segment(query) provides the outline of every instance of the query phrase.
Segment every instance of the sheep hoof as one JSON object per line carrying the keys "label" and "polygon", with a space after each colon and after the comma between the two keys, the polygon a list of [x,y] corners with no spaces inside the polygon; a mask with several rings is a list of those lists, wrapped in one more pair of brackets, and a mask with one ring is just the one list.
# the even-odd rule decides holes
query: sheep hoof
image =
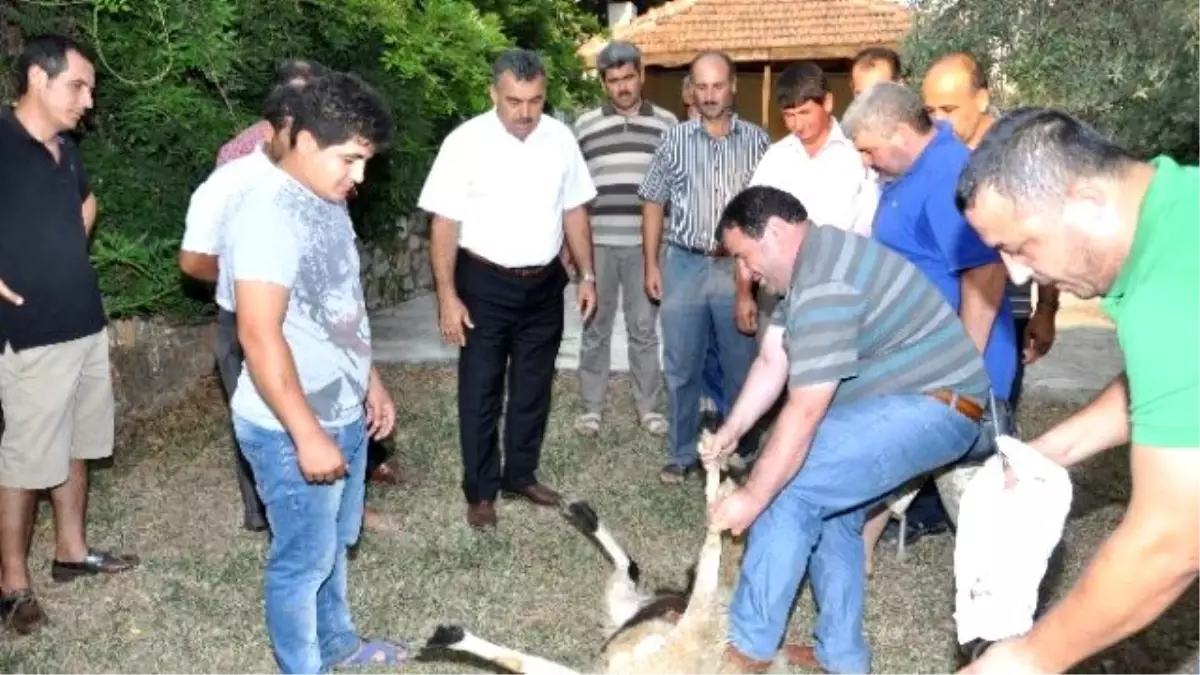
{"label": "sheep hoof", "polygon": [[452,647],[465,639],[465,631],[461,626],[455,625],[439,625],[427,640],[424,647],[429,648]]}
{"label": "sheep hoof", "polygon": [[566,505],[563,510],[565,518],[584,533],[590,535],[595,533],[599,527],[599,517],[586,501],[577,501]]}

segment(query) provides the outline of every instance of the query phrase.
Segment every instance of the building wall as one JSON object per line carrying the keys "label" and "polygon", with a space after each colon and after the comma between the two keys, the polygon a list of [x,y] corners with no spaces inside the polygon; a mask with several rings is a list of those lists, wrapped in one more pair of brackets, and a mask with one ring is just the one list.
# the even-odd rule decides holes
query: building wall
{"label": "building wall", "polygon": [[[673,112],[682,119],[684,114],[681,96],[682,84],[686,69],[669,69],[648,68],[644,96],[649,100]],[[735,100],[735,109],[738,114],[761,126],[763,119],[762,108],[763,66],[755,64],[747,64],[739,67],[737,94]],[[834,114],[840,116],[853,96],[848,62],[819,63],[826,70],[828,87],[834,94]],[[766,128],[773,139],[778,139],[787,134],[779,112],[774,104],[773,95],[768,91],[769,100],[768,105],[769,122]],[[789,64],[788,62],[772,63],[772,82]]]}

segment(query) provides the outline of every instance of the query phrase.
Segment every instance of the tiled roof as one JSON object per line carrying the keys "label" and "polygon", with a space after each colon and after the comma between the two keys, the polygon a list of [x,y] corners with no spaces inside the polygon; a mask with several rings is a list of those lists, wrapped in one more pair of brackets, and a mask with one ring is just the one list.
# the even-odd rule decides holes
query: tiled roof
{"label": "tiled roof", "polygon": [[[895,0],[673,0],[613,29],[612,39],[630,40],[641,48],[646,64],[672,66],[687,63],[699,50],[721,49],[740,62],[805,59],[850,58],[861,48],[873,45],[898,46],[910,26],[910,11]],[[599,36],[582,45],[578,53],[590,64],[608,40]]]}

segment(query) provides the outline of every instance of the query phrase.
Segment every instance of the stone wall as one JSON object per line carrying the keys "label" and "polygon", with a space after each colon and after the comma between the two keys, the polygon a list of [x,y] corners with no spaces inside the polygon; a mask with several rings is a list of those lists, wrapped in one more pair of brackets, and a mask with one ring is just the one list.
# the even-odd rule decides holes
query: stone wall
{"label": "stone wall", "polygon": [[178,402],[203,378],[216,372],[213,348],[216,326],[214,321],[187,325],[173,325],[161,319],[125,319],[111,322],[108,329],[117,424],[127,420]]}
{"label": "stone wall", "polygon": [[[159,319],[114,320],[109,326],[110,350],[118,421],[155,411],[178,401],[205,377],[215,373],[213,350],[215,323],[210,320],[187,325],[172,324]],[[364,290],[368,306],[372,310],[397,304],[432,288],[425,220],[404,218],[399,221],[394,235],[378,242],[359,243]]]}
{"label": "stone wall", "polygon": [[395,234],[380,241],[373,241],[365,244],[360,240],[359,249],[364,289],[368,309],[373,310],[398,304],[414,296],[432,289],[432,273],[429,260],[428,221],[423,215],[398,218]]}

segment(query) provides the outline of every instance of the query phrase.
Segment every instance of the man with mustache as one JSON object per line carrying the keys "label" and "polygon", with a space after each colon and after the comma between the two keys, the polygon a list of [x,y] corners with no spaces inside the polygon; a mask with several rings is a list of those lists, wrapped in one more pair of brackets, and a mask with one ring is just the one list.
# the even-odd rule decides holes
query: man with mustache
{"label": "man with mustache", "polygon": [[[727,202],[746,186],[771,139],[761,127],[746,121],[732,111],[736,87],[735,63],[722,52],[703,52],[691,62],[690,77],[700,118],[681,123],[665,134],[638,192],[643,201],[643,245],[645,253],[646,292],[661,303],[665,373],[669,400],[668,461],[658,475],[663,484],[681,484],[697,467],[703,363],[714,329],[726,395],[733,396],[740,390],[755,354],[754,319],[757,310],[753,302],[737,302],[734,283],[750,284],[735,273],[731,258],[717,237],[717,222]],[[669,227],[664,228],[664,210],[669,202],[671,214]],[[755,439],[747,439],[743,453],[754,451]],[[665,240],[666,250],[659,258]]]}
{"label": "man with mustache", "polygon": [[618,301],[621,297],[628,336],[628,355],[638,420],[643,429],[656,436],[666,435],[668,422],[656,409],[661,388],[661,371],[656,309],[644,291],[644,258],[641,233],[642,213],[636,190],[665,131],[678,123],[674,114],[643,99],[644,70],[639,49],[629,42],[612,41],[597,56],[597,69],[609,101],[579,116],[573,127],[598,193],[589,213],[594,235],[594,252],[599,303],[595,318],[584,326],[579,355],[580,393],[585,409],[574,424],[580,434],[595,436],[600,433],[609,376],[612,330]]}
{"label": "man with mustache", "polygon": [[[727,415],[730,402],[723,389],[723,375],[717,349],[717,335],[714,327],[710,332],[708,350],[706,351],[704,368],[702,376],[703,394],[701,401],[701,415],[702,425],[715,427],[714,423],[704,418],[722,419]],[[691,76],[688,72],[682,79],[682,102],[684,106],[686,119],[691,120],[699,119],[699,110],[695,104],[695,97],[691,81]]]}
{"label": "man with mustache", "polygon": [[88,495],[88,460],[111,457],[114,443],[114,408],[106,317],[96,275],[88,256],[89,238],[96,220],[97,204],[79,149],[68,135],[94,103],[95,67],[78,44],[61,35],[31,36],[17,59],[18,102],[0,109],[0,288],[0,395],[4,424],[0,445],[0,618],[19,634],[33,633],[47,618],[32,590],[27,562],[39,492],[48,490],[54,513],[55,551],[49,574],[58,583],[84,576],[128,571],[140,564],[137,557],[89,548],[85,535],[85,514]]}
{"label": "man with mustache", "polygon": [[1038,619],[1026,635],[993,645],[965,673],[1060,673],[1149,625],[1196,582],[1200,544],[1200,327],[1200,235],[1200,169],[1161,155],[1144,161],[1062,111],[1040,108],[1016,109],[995,123],[968,162],[958,182],[958,201],[973,229],[1003,256],[1013,280],[1052,284],[1081,298],[1102,296],[1104,308],[1114,321],[1126,369],[1087,406],[1029,443],[1061,466],[1073,467],[1103,451],[1129,443],[1132,484],[1127,512],[1070,591]]}
{"label": "man with mustache", "polygon": [[[570,280],[559,255],[565,242],[579,271],[578,308],[585,326],[596,307],[595,273],[587,205],[597,194],[575,136],[565,124],[543,113],[548,79],[540,57],[530,50],[509,49],[494,60],[490,93],[494,108],[461,124],[445,138],[420,194],[418,206],[431,215],[431,260],[437,296],[439,325],[444,339],[460,348],[458,367],[458,416],[467,524],[479,528],[497,525],[495,502],[500,493],[542,506],[557,506],[561,495],[538,480],[537,472],[552,399],[553,380],[564,327],[564,292]],[[498,426],[508,388],[503,459],[499,450]]]}

